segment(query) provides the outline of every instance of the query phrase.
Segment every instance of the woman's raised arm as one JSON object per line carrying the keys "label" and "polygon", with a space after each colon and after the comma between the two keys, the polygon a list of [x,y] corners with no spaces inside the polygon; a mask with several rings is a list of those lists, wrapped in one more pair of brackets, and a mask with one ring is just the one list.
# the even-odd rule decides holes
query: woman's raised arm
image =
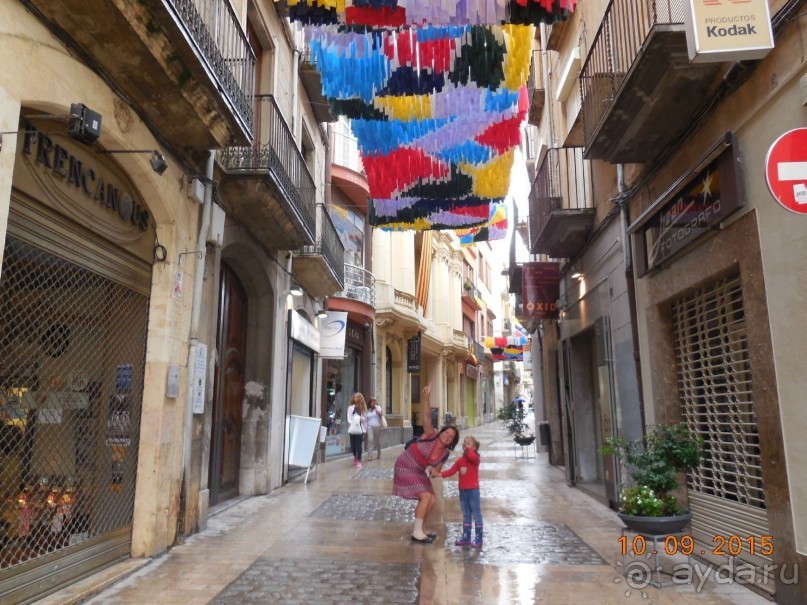
{"label": "woman's raised arm", "polygon": [[432,420],[430,395],[431,387],[431,383],[430,383],[422,388],[422,423],[424,431],[423,435],[426,436],[430,435],[435,429]]}

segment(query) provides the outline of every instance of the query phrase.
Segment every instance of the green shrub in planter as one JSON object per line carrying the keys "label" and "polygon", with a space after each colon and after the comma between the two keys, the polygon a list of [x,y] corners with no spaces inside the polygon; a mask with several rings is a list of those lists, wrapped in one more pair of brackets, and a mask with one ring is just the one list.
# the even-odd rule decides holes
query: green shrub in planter
{"label": "green shrub in planter", "polygon": [[[677,488],[681,473],[697,468],[703,455],[703,439],[689,432],[684,423],[672,425],[649,425],[645,437],[628,442],[612,437],[607,440],[607,444],[599,449],[602,454],[615,456],[620,462],[624,463],[636,487],[627,489],[623,491],[621,512],[637,516],[672,516],[679,515],[683,512],[671,492]],[[627,502],[637,510],[645,510],[649,512],[631,513],[625,507]]]}

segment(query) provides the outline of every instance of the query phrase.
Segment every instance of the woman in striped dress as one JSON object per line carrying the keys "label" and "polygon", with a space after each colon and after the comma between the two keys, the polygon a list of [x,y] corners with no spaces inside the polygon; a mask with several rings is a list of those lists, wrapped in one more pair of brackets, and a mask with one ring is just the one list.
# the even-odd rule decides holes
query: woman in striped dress
{"label": "woman in striped dress", "polygon": [[407,499],[418,500],[415,512],[415,522],[411,540],[421,543],[431,543],[437,534],[426,532],[424,525],[436,503],[436,498],[430,477],[440,476],[440,471],[444,463],[459,441],[459,432],[455,426],[445,426],[438,432],[434,427],[432,421],[430,397],[430,385],[423,388],[422,404],[424,408],[423,415],[423,434],[398,456],[394,467],[393,494]]}

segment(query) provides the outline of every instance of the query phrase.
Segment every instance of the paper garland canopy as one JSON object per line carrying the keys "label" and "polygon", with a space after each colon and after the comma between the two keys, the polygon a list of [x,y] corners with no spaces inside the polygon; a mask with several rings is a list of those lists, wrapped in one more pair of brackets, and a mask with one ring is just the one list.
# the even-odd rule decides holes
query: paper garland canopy
{"label": "paper garland canopy", "polygon": [[507,212],[507,208],[504,203],[496,203],[491,204],[490,217],[486,223],[478,227],[474,227],[469,229],[457,230],[456,235],[459,237],[461,246],[468,246],[479,242],[500,240],[506,237],[508,227]]}
{"label": "paper garland canopy", "polygon": [[351,127],[359,146],[371,196],[370,224],[389,229],[461,229],[490,224],[492,204],[501,203],[508,192],[515,148],[521,141],[521,128],[528,110],[527,83],[533,26],[506,25],[493,27],[467,26],[404,28],[398,31],[339,32],[329,28],[308,28],[312,58],[321,74],[324,94],[330,99],[335,112],[352,118]]}
{"label": "paper garland canopy", "polygon": [[333,114],[350,118],[362,158],[370,193],[369,224],[386,229],[476,229],[474,236],[489,237],[495,223],[501,231],[501,221],[492,222],[510,187],[510,175],[529,105],[527,86],[536,23],[550,23],[566,17],[578,0],[447,0],[437,3],[408,0],[284,0],[291,19],[307,24],[306,38]]}
{"label": "paper garland canopy", "polygon": [[427,25],[439,26],[446,25],[498,25],[504,23],[537,25],[541,23],[549,24],[567,18],[569,12],[574,10],[577,0],[444,0],[440,2],[417,0],[286,0],[281,2],[287,9],[289,19],[308,25],[346,25],[395,28],[410,25],[422,26]]}

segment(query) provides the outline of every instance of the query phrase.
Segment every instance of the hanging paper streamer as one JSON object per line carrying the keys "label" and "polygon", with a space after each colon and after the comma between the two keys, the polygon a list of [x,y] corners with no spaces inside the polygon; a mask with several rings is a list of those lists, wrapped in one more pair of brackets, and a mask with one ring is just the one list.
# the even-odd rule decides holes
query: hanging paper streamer
{"label": "hanging paper streamer", "polygon": [[458,229],[490,225],[493,204],[501,203],[508,192],[515,147],[521,143],[521,128],[529,108],[526,88],[534,27],[521,25],[487,26],[458,26],[403,28],[398,30],[340,31],[330,27],[310,27],[306,33],[317,69],[321,72],[323,90],[336,114],[350,117],[362,157],[371,197],[370,224],[387,229]]}
{"label": "hanging paper streamer", "polygon": [[496,25],[504,23],[537,25],[541,23],[551,24],[567,18],[569,13],[574,11],[577,0],[445,0],[434,2],[428,0],[275,0],[285,7],[290,19],[308,25],[336,24],[396,28],[408,25]]}
{"label": "hanging paper streamer", "polygon": [[459,237],[461,246],[466,246],[481,242],[505,239],[508,229],[508,225],[506,205],[502,203],[491,204],[491,209],[489,221],[478,227],[461,230],[457,230],[456,235]]}
{"label": "hanging paper streamer", "polygon": [[523,352],[527,339],[523,337],[485,337],[485,346],[491,351],[494,361],[523,361]]}

